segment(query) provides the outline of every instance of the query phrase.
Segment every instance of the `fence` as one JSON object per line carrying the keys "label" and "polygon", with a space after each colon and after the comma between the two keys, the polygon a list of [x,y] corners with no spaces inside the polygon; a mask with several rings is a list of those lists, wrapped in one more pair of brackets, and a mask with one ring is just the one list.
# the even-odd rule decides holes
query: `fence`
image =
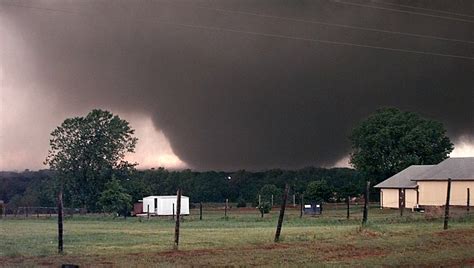
{"label": "fence", "polygon": [[[24,218],[33,217],[41,218],[48,217],[57,217],[57,207],[18,207],[14,208],[7,206],[4,207],[3,216],[6,217],[26,217]],[[71,217],[78,214],[85,215],[86,211],[80,208],[64,208],[64,215]]]}

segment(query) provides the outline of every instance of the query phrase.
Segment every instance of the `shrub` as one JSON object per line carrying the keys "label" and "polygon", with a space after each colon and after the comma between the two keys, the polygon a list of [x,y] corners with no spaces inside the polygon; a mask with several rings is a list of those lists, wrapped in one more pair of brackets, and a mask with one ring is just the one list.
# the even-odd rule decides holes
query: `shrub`
{"label": "shrub", "polygon": [[268,202],[263,202],[257,207],[262,214],[266,214],[270,212],[272,207],[271,208],[271,204]]}
{"label": "shrub", "polygon": [[246,207],[247,205],[246,201],[242,198],[239,198],[237,202],[237,205],[236,205],[238,208],[242,207]]}

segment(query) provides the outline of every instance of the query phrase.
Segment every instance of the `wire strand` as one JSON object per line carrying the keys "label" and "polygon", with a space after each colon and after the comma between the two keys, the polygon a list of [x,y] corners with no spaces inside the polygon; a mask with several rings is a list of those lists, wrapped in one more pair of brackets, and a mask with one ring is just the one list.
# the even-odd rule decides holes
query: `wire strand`
{"label": "wire strand", "polygon": [[[320,21],[314,20],[301,19],[288,17],[284,17],[266,14],[243,11],[225,9],[208,7],[201,6],[195,5],[185,5],[188,7],[216,11],[216,12],[237,14],[244,15],[252,16],[256,16],[264,18],[277,19],[296,22],[304,23],[315,24],[334,27],[344,28],[356,30],[376,32],[388,34],[392,34],[412,37],[445,41],[459,42],[461,43],[474,44],[474,41],[463,40],[436,36],[426,35],[413,33],[409,33],[397,31],[393,31],[380,29],[349,25],[345,24],[339,24]],[[171,3],[167,1],[157,0],[157,1],[172,5],[184,5],[182,4]]]}
{"label": "wire strand", "polygon": [[402,13],[424,16],[442,19],[446,20],[450,20],[468,23],[474,23],[474,21],[465,19],[442,16],[430,14],[419,12],[402,10],[384,7],[369,5],[350,2],[345,1],[341,0],[329,0],[336,3],[338,3],[348,5],[375,9],[384,10]]}
{"label": "wire strand", "polygon": [[[219,27],[199,25],[191,24],[179,23],[161,20],[160,18],[154,17],[148,17],[156,19],[154,20],[163,24],[202,30],[216,31],[236,33],[250,35],[267,37],[272,38],[293,40],[300,41],[305,41],[315,43],[319,43],[332,45],[347,46],[388,51],[404,53],[417,54],[428,56],[436,56],[450,58],[469,60],[474,60],[474,57],[465,56],[459,55],[447,54],[423,51],[377,46],[368,45],[346,42],[334,41],[318,39],[299,37],[277,34],[248,31],[225,28]],[[0,3],[0,4],[18,7],[35,9],[43,11],[60,12],[64,12],[78,15],[82,15],[84,14],[63,10],[25,6],[6,4]]]}
{"label": "wire strand", "polygon": [[376,0],[372,0],[372,2],[384,5],[397,6],[401,7],[414,9],[419,10],[434,12],[446,14],[450,15],[461,16],[465,17],[474,18],[474,15],[463,14],[459,13],[441,10],[426,8],[419,7],[410,5],[399,4],[389,3],[384,1]]}
{"label": "wire strand", "polygon": [[247,31],[225,28],[211,26],[197,25],[192,24],[176,23],[167,21],[159,20],[161,23],[171,25],[183,27],[216,31],[223,31],[244,34],[262,36],[283,39],[289,39],[294,40],[328,44],[344,46],[349,46],[389,51],[407,53],[436,56],[456,58],[461,59],[474,60],[474,57],[471,57],[459,55],[447,54],[431,52],[414,50],[397,48],[393,48],[360,44],[347,42],[333,41],[328,40],[298,37],[277,34],[263,33],[259,32]]}

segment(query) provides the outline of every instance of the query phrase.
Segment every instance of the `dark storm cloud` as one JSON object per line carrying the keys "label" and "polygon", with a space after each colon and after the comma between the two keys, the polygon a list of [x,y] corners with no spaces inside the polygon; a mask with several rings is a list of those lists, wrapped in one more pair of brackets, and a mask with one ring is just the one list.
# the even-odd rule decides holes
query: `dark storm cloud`
{"label": "dark storm cloud", "polygon": [[[195,25],[288,36],[336,41],[470,57],[474,57],[474,44],[404,36],[224,12],[203,8],[195,8],[196,5],[269,14],[277,16],[329,22],[474,41],[474,21],[472,17],[448,15],[468,21],[455,20],[359,7],[331,1],[240,1],[227,1],[2,1],[0,16],[31,56],[28,62],[15,62],[15,69],[7,73],[11,79],[31,79],[40,85],[45,95],[59,98],[62,108],[71,111],[91,106],[114,107],[122,111],[148,113],[168,138],[175,153],[192,167],[200,169],[220,169],[286,167],[292,168],[310,165],[330,165],[347,154],[350,148],[347,136],[354,125],[377,108],[391,106],[419,112],[425,116],[442,121],[453,139],[463,136],[473,137],[474,129],[474,60],[336,45],[234,32],[189,27]],[[439,1],[400,1],[396,2],[437,9],[474,14],[472,1]],[[13,66],[15,48],[11,47],[7,62]],[[445,14],[422,11],[429,14],[449,16]],[[165,22],[184,24],[188,26],[169,24]]]}

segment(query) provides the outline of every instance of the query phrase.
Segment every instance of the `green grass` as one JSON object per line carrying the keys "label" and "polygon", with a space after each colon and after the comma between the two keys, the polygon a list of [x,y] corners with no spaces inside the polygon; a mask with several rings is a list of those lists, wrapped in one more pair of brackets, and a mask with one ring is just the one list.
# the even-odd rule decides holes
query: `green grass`
{"label": "green grass", "polygon": [[66,262],[85,264],[110,264],[118,266],[169,265],[310,265],[318,264],[375,266],[388,265],[474,265],[474,216],[464,216],[451,220],[449,230],[442,231],[442,219],[426,220],[423,214],[407,212],[401,218],[395,210],[370,209],[369,224],[364,228],[360,227],[360,208],[354,208],[350,220],[345,219],[345,209],[332,209],[325,211],[323,216],[299,218],[298,210],[288,209],[283,228],[281,242],[276,245],[273,241],[278,212],[274,211],[262,219],[255,210],[242,211],[230,210],[226,220],[221,210],[204,211],[204,219],[200,221],[196,210],[184,218],[181,225],[180,248],[178,252],[172,251],[173,244],[174,222],[169,218],[138,219],[134,218],[122,219],[103,216],[75,216],[65,221],[65,256],[56,255],[56,218],[7,218],[0,221],[0,265],[11,266],[49,265],[54,266]]}

